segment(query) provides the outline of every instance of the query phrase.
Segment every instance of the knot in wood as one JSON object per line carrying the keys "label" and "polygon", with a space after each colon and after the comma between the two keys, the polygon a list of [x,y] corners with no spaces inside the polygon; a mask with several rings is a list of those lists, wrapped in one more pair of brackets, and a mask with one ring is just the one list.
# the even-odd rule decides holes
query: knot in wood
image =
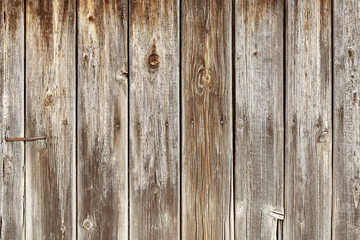
{"label": "knot in wood", "polygon": [[153,190],[155,194],[159,193],[160,189],[160,186],[159,185],[155,185]]}
{"label": "knot in wood", "polygon": [[154,53],[152,53],[148,58],[148,64],[149,68],[154,69],[158,69],[160,64],[160,58],[158,54]]}
{"label": "knot in wood", "polygon": [[355,194],[356,193],[360,193],[360,179],[356,179],[354,182],[353,187],[353,193]]}
{"label": "knot in wood", "polygon": [[201,73],[200,84],[202,86],[206,86],[210,84],[211,82],[211,74],[210,69],[205,68]]}
{"label": "knot in wood", "polygon": [[53,101],[53,94],[50,92],[48,92],[45,97],[45,106],[49,106]]}
{"label": "knot in wood", "polygon": [[356,105],[359,99],[358,94],[356,91],[353,91],[353,105]]}
{"label": "knot in wood", "polygon": [[85,219],[83,223],[83,227],[87,230],[90,230],[92,228],[93,224],[90,220],[91,219]]}
{"label": "knot in wood", "polygon": [[354,49],[350,47],[348,50],[348,63],[353,66],[354,65],[355,53]]}
{"label": "knot in wood", "polygon": [[358,209],[359,202],[360,198],[360,179],[356,179],[354,182],[352,187],[353,197],[354,204],[356,209]]}
{"label": "knot in wood", "polygon": [[325,131],[321,133],[318,139],[318,142],[322,143],[326,143],[328,141],[329,135],[327,131]]}
{"label": "knot in wood", "polygon": [[211,70],[210,68],[206,68],[200,67],[199,71],[198,72],[197,90],[197,92],[200,96],[201,95],[204,93],[205,89],[211,85],[212,79],[211,74]]}
{"label": "knot in wood", "polygon": [[3,160],[3,176],[9,175],[12,171],[12,164],[11,160],[9,156],[5,156]]}
{"label": "knot in wood", "polygon": [[348,57],[351,59],[355,58],[354,57],[354,52],[353,48],[350,47],[348,50]]}
{"label": "knot in wood", "polygon": [[359,193],[359,185],[357,184],[355,184],[353,188],[353,192],[355,193]]}
{"label": "knot in wood", "polygon": [[92,13],[90,13],[87,17],[87,18],[90,22],[94,22],[96,19],[96,15],[95,15]]}
{"label": "knot in wood", "polygon": [[64,235],[66,230],[66,229],[65,225],[62,225],[60,229],[62,235]]}
{"label": "knot in wood", "polygon": [[85,54],[83,58],[86,65],[88,63],[89,57],[89,56]]}
{"label": "knot in wood", "polygon": [[119,71],[116,73],[115,80],[120,84],[126,85],[128,81],[128,73],[125,71]]}

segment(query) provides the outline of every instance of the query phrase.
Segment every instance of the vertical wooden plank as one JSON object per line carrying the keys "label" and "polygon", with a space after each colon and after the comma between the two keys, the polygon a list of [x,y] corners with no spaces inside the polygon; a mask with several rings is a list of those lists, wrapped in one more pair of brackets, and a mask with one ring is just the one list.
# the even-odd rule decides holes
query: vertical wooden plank
{"label": "vertical wooden plank", "polygon": [[180,83],[179,74],[179,0],[164,0],[160,1],[148,0],[141,0],[137,1],[130,1],[130,112],[130,228],[130,239],[179,239],[179,206],[180,202],[179,179],[180,146],[179,121],[179,112],[180,108],[179,87]]}
{"label": "vertical wooden plank", "polygon": [[32,0],[26,0],[26,133],[26,137],[46,136],[46,140],[26,143],[26,239],[70,239],[75,237],[75,184],[75,92],[75,1],[46,0],[42,1]]}
{"label": "vertical wooden plank", "polygon": [[359,65],[360,59],[360,5],[358,0],[335,0],[334,4],[334,104],[333,114],[334,122],[334,158],[333,163],[334,175],[333,184],[333,239],[360,239],[360,214],[359,210],[360,188],[360,152],[359,148],[360,144],[359,140],[360,134],[359,122],[360,114],[360,103],[359,99],[360,83]]}
{"label": "vertical wooden plank", "polygon": [[198,1],[184,0],[182,5],[182,122],[182,239],[232,239],[233,209],[232,193],[233,181],[232,175],[233,169],[233,139],[232,116],[232,41],[231,37],[232,23],[232,6],[231,1],[199,0]]}
{"label": "vertical wooden plank", "polygon": [[0,167],[1,178],[0,193],[0,239],[24,239],[24,201],[23,197],[24,193],[24,144],[21,142],[6,142],[4,137],[20,137],[24,136],[24,1],[20,0],[4,0],[0,2],[0,75],[1,79],[0,84]]}
{"label": "vertical wooden plank", "polygon": [[332,172],[332,160],[331,156],[332,148],[332,110],[331,43],[331,0],[309,0],[297,1],[287,1],[286,10],[287,14],[286,23],[286,106],[285,181],[285,200],[284,239],[331,239]]}
{"label": "vertical wooden plank", "polygon": [[281,225],[278,221],[283,219],[283,179],[284,149],[283,82],[284,78],[283,61],[284,47],[283,43],[284,1],[272,0],[267,1],[259,0],[236,0],[235,16],[235,37],[236,103],[236,112],[235,129],[236,133],[235,172],[235,239],[277,239],[278,229]]}
{"label": "vertical wooden plank", "polygon": [[78,181],[78,239],[127,239],[128,235],[128,177],[127,173],[128,157],[128,83],[127,76],[128,60],[127,51],[128,47],[127,34],[128,5],[126,0],[119,1],[115,0],[106,1],[98,0],[78,0],[78,167],[77,171]]}

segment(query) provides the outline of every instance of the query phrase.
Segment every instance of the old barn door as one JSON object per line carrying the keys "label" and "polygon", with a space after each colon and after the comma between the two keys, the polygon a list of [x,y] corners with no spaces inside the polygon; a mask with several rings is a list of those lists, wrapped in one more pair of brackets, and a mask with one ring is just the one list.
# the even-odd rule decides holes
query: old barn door
{"label": "old barn door", "polygon": [[360,199],[359,122],[360,111],[359,92],[360,5],[358,0],[109,0],[0,0],[0,239],[162,239],[166,240],[211,239],[360,239],[359,203]]}

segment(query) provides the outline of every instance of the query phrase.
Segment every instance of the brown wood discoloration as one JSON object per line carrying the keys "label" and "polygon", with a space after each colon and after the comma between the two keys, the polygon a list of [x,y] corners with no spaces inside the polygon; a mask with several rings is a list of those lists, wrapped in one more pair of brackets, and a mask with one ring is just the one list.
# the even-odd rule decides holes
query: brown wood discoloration
{"label": "brown wood discoloration", "polygon": [[360,70],[360,5],[358,0],[48,0],[0,0],[0,239],[7,239],[212,239],[342,239],[360,239]]}
{"label": "brown wood discoloration", "polygon": [[[131,24],[131,28],[135,29],[140,28],[146,28],[150,32],[156,30],[156,28],[161,22],[161,16],[162,16],[166,19],[172,18],[174,3],[177,0],[137,0],[135,1],[131,1],[131,5],[130,18],[137,20],[136,24]],[[160,13],[164,15],[160,15],[159,15],[160,8],[165,9]]]}
{"label": "brown wood discoloration", "polygon": [[329,0],[325,1],[321,0],[308,1],[289,1],[286,5],[287,18],[286,23],[286,106],[285,133],[286,137],[285,146],[285,200],[284,239],[331,239],[331,220],[332,188],[332,132],[331,95],[332,91],[331,62],[331,4]]}
{"label": "brown wood discoloration", "polygon": [[[53,1],[27,1],[26,4],[26,11],[30,13],[33,18],[29,19],[31,21],[38,21],[40,30],[40,33],[37,39],[45,42],[44,46],[51,47],[50,45],[53,41],[52,39],[54,35],[52,34],[53,28],[53,16],[54,12]],[[63,19],[67,19],[66,13],[66,11]],[[64,9],[59,9],[60,12]],[[67,7],[63,8],[67,10]],[[68,3],[65,5],[64,6],[68,5]]]}
{"label": "brown wood discoloration", "polygon": [[[235,13],[235,64],[236,79],[235,84],[236,88],[235,137],[236,141],[235,148],[235,189],[234,193],[235,203],[235,239],[277,239],[277,232],[281,215],[284,211],[283,194],[283,168],[284,162],[283,153],[284,149],[283,88],[284,75],[283,62],[284,47],[283,38],[284,28],[283,24],[284,20],[284,1],[237,0],[235,6],[237,10],[248,4],[241,14]],[[277,216],[271,212],[278,212]]]}
{"label": "brown wood discoloration", "polygon": [[[283,6],[283,0],[253,0],[245,1],[247,0],[242,0],[237,2],[235,6],[236,12],[236,14],[239,14],[239,17],[243,17],[245,22],[246,21],[253,21],[253,27],[257,27],[260,22],[270,14],[275,12],[278,11],[278,6],[282,4]],[[283,13],[278,13],[281,14]],[[245,18],[246,15],[246,20]]]}
{"label": "brown wood discoloration", "polygon": [[[260,24],[267,20],[268,15],[272,14],[276,16],[281,18],[282,12],[279,7],[280,6],[284,5],[282,0],[251,0],[253,1],[248,1],[248,16],[250,19],[254,18],[254,25],[255,27]],[[277,26],[281,27],[281,23],[279,21],[279,25]]]}
{"label": "brown wood discoloration", "polygon": [[131,80],[130,89],[130,160],[130,239],[179,239],[180,213],[179,167],[180,159],[179,109],[180,105],[179,88],[180,84],[179,71],[179,0],[163,0],[159,1],[151,0],[130,1],[130,76]]}
{"label": "brown wood discoloration", "polygon": [[19,30],[23,29],[23,22],[21,18],[24,10],[24,1],[19,0],[15,0],[13,1],[4,1],[2,2],[0,11],[2,18],[1,17],[2,23],[2,27],[6,30],[6,34],[8,34],[11,39],[15,40],[17,35],[18,38],[19,36]]}
{"label": "brown wood discoloration", "polygon": [[198,1],[186,0],[181,3],[182,13],[182,138],[182,239],[233,239],[233,206],[232,195],[233,181],[232,174],[233,168],[232,139],[232,80],[231,33],[232,5],[230,1]]}
{"label": "brown wood discoloration", "polygon": [[334,0],[334,18],[334,93],[333,97],[334,105],[333,113],[334,117],[334,138],[333,181],[334,185],[333,190],[333,214],[332,239],[337,240],[360,239],[359,185],[360,159],[360,130],[359,126],[360,110],[359,100],[360,82],[359,64],[360,62],[360,8],[359,1],[355,0]]}
{"label": "brown wood discoloration", "polygon": [[128,58],[127,53],[128,45],[127,24],[128,15],[127,1],[78,0],[78,6],[78,123],[78,150],[77,171],[78,183],[77,187],[78,197],[78,204],[77,226],[79,239],[128,239],[128,171],[127,167],[128,155],[128,79],[127,75],[128,69]]}
{"label": "brown wood discoloration", "polygon": [[24,230],[25,226],[24,215],[24,143],[20,142],[6,142],[6,137],[13,137],[24,136],[24,36],[24,0],[4,0],[0,2],[0,167],[0,239],[24,239]]}
{"label": "brown wood discoloration", "polygon": [[[71,239],[75,237],[75,170],[75,85],[75,1],[68,1],[48,0],[44,1],[26,0],[26,7],[26,131],[26,136],[30,137],[37,136],[46,136],[46,140],[30,142],[26,143],[26,239]],[[67,125],[62,123],[66,119]]]}

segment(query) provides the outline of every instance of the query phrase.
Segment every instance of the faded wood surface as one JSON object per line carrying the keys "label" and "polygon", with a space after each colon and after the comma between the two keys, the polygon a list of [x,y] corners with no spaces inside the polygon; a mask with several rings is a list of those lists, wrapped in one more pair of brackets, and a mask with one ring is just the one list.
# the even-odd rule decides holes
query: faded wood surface
{"label": "faded wood surface", "polygon": [[284,213],[283,206],[283,148],[284,144],[283,93],[283,43],[284,1],[273,0],[269,1],[255,0],[251,1],[237,0],[235,16],[235,51],[236,93],[235,144],[235,206],[235,239],[278,239],[277,235],[281,235],[281,221]]}
{"label": "faded wood surface", "polygon": [[0,2],[0,84],[0,167],[0,175],[1,179],[0,190],[0,239],[24,239],[24,231],[25,227],[24,216],[24,146],[23,142],[6,142],[4,137],[20,137],[24,136],[24,1],[20,0],[4,0]]}
{"label": "faded wood surface", "polygon": [[331,1],[327,0],[288,1],[286,5],[286,83],[286,107],[285,134],[286,138],[285,147],[285,200],[284,239],[331,239],[332,169],[331,149],[332,141],[332,127],[331,100],[332,88],[331,65]]}
{"label": "faded wood surface", "polygon": [[359,148],[360,130],[359,126],[360,110],[359,92],[360,88],[359,73],[360,29],[360,6],[358,0],[334,0],[334,97],[334,107],[333,111],[334,123],[334,152],[333,167],[334,171],[333,188],[333,229],[332,239],[340,240],[360,239],[360,221],[359,214],[360,186],[360,152]]}
{"label": "faded wood surface", "polygon": [[231,33],[232,5],[230,1],[198,1],[186,0],[181,3],[182,11],[182,28],[181,32],[182,44],[182,124],[182,234],[182,239],[233,239],[233,234],[233,156],[232,107],[232,44]]}
{"label": "faded wood surface", "polygon": [[180,108],[179,88],[180,84],[179,73],[179,0],[161,1],[145,1],[130,1],[130,77],[130,106],[129,110],[130,118],[130,156],[129,160],[130,168],[129,173],[130,185],[130,239],[179,239],[179,229],[180,225],[179,210],[180,203],[179,174],[180,153],[179,114]]}
{"label": "faded wood surface", "polygon": [[360,239],[359,201],[360,197],[359,129],[360,105],[359,89],[360,5],[357,0],[238,0],[230,1],[208,0],[105,0],[1,0],[0,8],[0,239],[281,239]]}
{"label": "faded wood surface", "polygon": [[77,187],[78,198],[77,225],[79,239],[126,239],[128,234],[128,153],[128,82],[127,78],[128,66],[127,50],[128,46],[127,26],[128,12],[127,1],[79,0],[78,5],[78,124]]}
{"label": "faded wood surface", "polygon": [[45,140],[25,143],[26,155],[26,174],[25,178],[26,208],[26,239],[70,239],[74,237],[76,229],[74,224],[75,210],[75,160],[74,156],[75,150],[75,44],[75,1],[45,0],[47,1],[26,0],[26,118],[26,137],[46,136]]}

